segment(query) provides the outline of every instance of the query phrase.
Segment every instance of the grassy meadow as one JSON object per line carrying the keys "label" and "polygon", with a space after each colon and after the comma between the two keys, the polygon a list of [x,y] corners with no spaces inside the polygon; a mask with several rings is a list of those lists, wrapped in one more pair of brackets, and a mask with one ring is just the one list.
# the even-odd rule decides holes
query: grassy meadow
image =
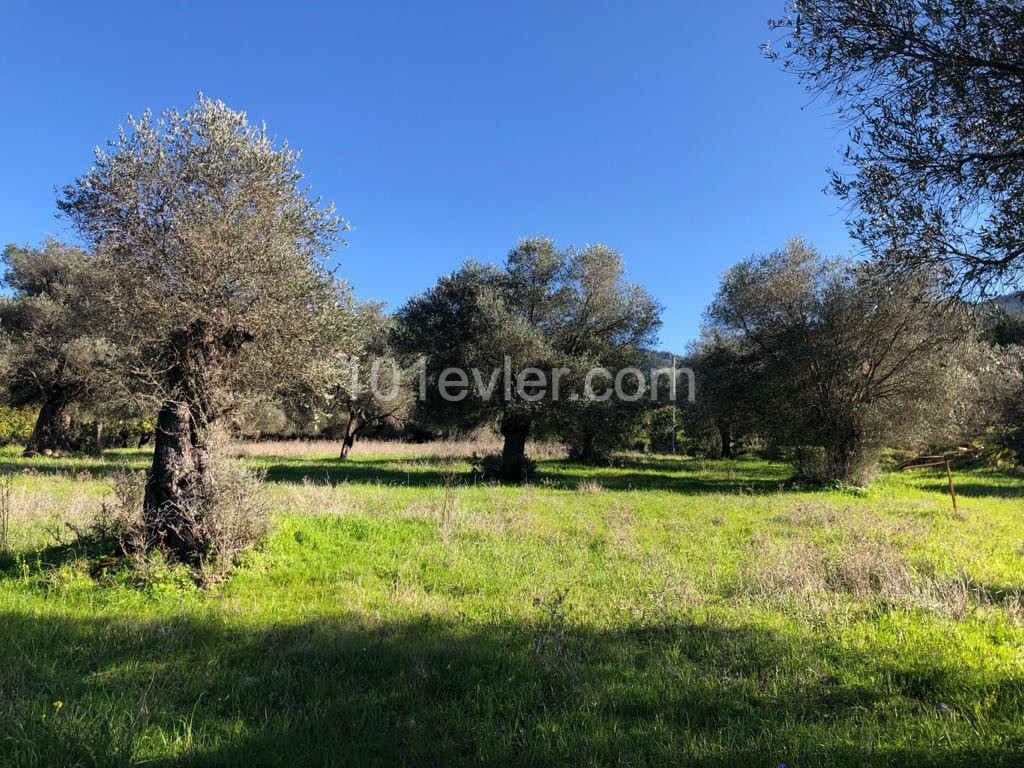
{"label": "grassy meadow", "polygon": [[144,575],[97,551],[73,533],[98,514],[116,472],[148,463],[145,451],[108,452],[102,459],[22,459],[13,447],[0,451],[0,470],[11,475],[9,545],[0,579],[0,766],[596,765],[857,766],[1024,765],[1024,476],[980,470],[958,471],[959,513],[952,513],[942,468],[887,474],[868,491],[817,491],[792,487],[787,467],[758,460],[713,461],[625,455],[612,467],[590,468],[541,452],[540,476],[521,488],[475,482],[465,446],[360,445],[348,462],[338,461],[334,444],[238,446],[240,460],[262,470],[275,513],[271,535],[222,583],[200,590],[184,572],[155,563]]}

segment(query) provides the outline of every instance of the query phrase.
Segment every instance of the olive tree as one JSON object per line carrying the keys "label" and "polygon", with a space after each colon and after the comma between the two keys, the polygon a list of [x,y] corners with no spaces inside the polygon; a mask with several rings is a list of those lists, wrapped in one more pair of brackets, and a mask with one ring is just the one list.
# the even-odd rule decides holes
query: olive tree
{"label": "olive tree", "polygon": [[152,468],[145,491],[144,516],[153,536],[178,557],[192,563],[204,555],[181,531],[188,515],[211,513],[210,467],[216,462],[215,426],[247,397],[280,388],[307,370],[326,340],[337,336],[339,287],[323,263],[343,225],[332,207],[309,195],[297,166],[299,154],[221,102],[201,97],[191,109],[133,118],[104,149],[97,149],[93,168],[64,189],[58,205],[92,247],[111,277],[105,295],[110,308],[109,336],[137,352],[123,372],[137,387],[152,392],[159,403]]}
{"label": "olive tree", "polygon": [[[621,448],[635,438],[643,424],[646,411],[657,402],[651,392],[651,369],[644,366],[649,361],[643,350],[634,345],[622,349],[606,348],[595,354],[571,358],[561,385],[569,392],[584,392],[587,386],[587,375],[590,370],[605,369],[591,376],[590,386],[595,396],[564,399],[552,409],[547,419],[551,429],[566,445],[570,459],[586,463],[604,462],[615,449]],[[671,374],[663,371],[661,378],[667,383]],[[614,383],[617,378],[621,382],[616,394]]]}
{"label": "olive tree", "polygon": [[108,276],[94,258],[82,251],[50,239],[40,248],[7,246],[1,259],[5,268],[3,282],[13,293],[0,299],[0,327],[5,333],[7,342],[2,381],[8,403],[15,406],[38,405],[39,414],[25,448],[26,455],[61,453],[79,447],[71,428],[75,409],[95,405],[98,399],[110,400],[116,398],[115,383],[111,373],[115,350],[105,337],[99,297],[106,288]]}
{"label": "olive tree", "polygon": [[391,344],[393,318],[384,313],[382,304],[376,302],[366,302],[352,309],[358,323],[358,333],[354,339],[347,335],[339,339],[334,359],[337,369],[328,386],[319,388],[314,384],[311,398],[318,404],[317,409],[342,419],[344,426],[339,457],[345,460],[358,438],[371,428],[386,423],[397,423],[408,416],[414,405],[414,391],[410,383],[415,374],[408,362],[401,360]]}
{"label": "olive tree", "polygon": [[[626,281],[621,254],[601,244],[560,250],[549,238],[522,239],[500,268],[471,262],[401,308],[397,314],[395,346],[407,355],[423,355],[423,407],[437,420],[467,428],[495,422],[504,440],[498,475],[508,479],[523,479],[526,439],[539,430],[562,434],[585,450],[612,432],[612,422],[595,417],[606,407],[603,401],[581,399],[586,372],[602,366],[613,375],[630,354],[651,341],[660,324],[660,307],[643,287]],[[465,395],[456,399],[445,397],[445,383],[466,382]],[[544,386],[536,383],[541,371],[547,376]],[[561,371],[558,384],[551,373]]]}
{"label": "olive tree", "polygon": [[[528,368],[542,365],[551,353],[540,327],[519,314],[505,303],[506,273],[498,268],[468,261],[459,271],[443,277],[424,294],[411,298],[397,313],[393,344],[404,355],[422,357],[417,407],[420,417],[428,423],[444,426],[448,432],[469,430],[496,423],[504,441],[499,474],[510,480],[521,480],[526,469],[525,445],[534,421],[543,406],[515,395],[514,387],[501,380]],[[460,392],[449,384],[470,384]]]}
{"label": "olive tree", "polygon": [[729,459],[733,457],[734,443],[739,436],[763,430],[759,402],[761,368],[746,352],[738,338],[724,335],[710,328],[703,328],[701,337],[694,345],[687,358],[687,363],[695,372],[697,395],[695,402],[685,410],[688,427],[702,449],[720,458]]}
{"label": "olive tree", "polygon": [[971,379],[957,350],[971,334],[971,326],[927,280],[919,276],[896,285],[867,264],[827,258],[798,238],[781,250],[743,260],[727,272],[707,315],[710,327],[734,346],[757,385],[753,402],[759,423],[776,442],[789,446],[810,445],[825,449],[824,479],[860,483],[869,478],[883,446],[914,447],[949,438],[957,425],[956,411],[962,388]]}
{"label": "olive tree", "polygon": [[833,189],[850,203],[852,231],[873,252],[909,274],[925,267],[959,289],[1021,290],[1024,273],[1024,126],[1024,5],[1015,0],[799,0],[791,3],[786,15],[771,24],[785,35],[766,49],[771,57],[780,58],[808,90],[834,106],[841,124],[849,127],[850,143],[843,160],[847,168],[833,174]]}

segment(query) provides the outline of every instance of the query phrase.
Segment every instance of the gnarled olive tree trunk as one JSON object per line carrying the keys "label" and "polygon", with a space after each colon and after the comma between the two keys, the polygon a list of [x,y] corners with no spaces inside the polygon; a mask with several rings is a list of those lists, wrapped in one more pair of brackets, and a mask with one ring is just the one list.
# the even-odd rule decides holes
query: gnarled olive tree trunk
{"label": "gnarled olive tree trunk", "polygon": [[237,329],[219,331],[200,319],[172,336],[173,362],[168,372],[169,398],[162,404],[157,420],[152,468],[146,487],[144,505],[144,519],[150,541],[157,542],[181,561],[194,564],[203,553],[196,551],[188,530],[198,514],[202,514],[211,455],[210,430],[218,416],[215,402],[217,377],[222,369],[252,336]]}
{"label": "gnarled olive tree trunk", "polygon": [[500,472],[501,479],[517,482],[526,481],[527,463],[525,452],[526,444],[532,424],[532,418],[528,415],[513,412],[505,414],[502,418],[500,426],[500,431],[503,437],[503,443]]}
{"label": "gnarled olive tree trunk", "polygon": [[50,392],[43,402],[32,433],[25,447],[24,456],[31,456],[41,454],[66,452],[74,448],[71,433],[71,407],[81,392],[73,387],[58,387]]}
{"label": "gnarled olive tree trunk", "polygon": [[187,522],[185,512],[202,500],[207,447],[205,442],[206,430],[201,408],[183,400],[165,402],[160,409],[156,426],[154,455],[151,472],[146,487],[144,505],[144,518],[149,538],[172,551],[181,559],[188,562],[193,560],[185,530]]}
{"label": "gnarled olive tree trunk", "polygon": [[721,458],[726,459],[731,459],[733,455],[732,446],[732,433],[729,425],[725,423],[719,422],[718,427],[721,449]]}
{"label": "gnarled olive tree trunk", "polygon": [[349,418],[343,440],[339,458],[343,460],[347,459],[350,451],[354,444],[356,438],[367,422],[364,419],[361,411],[354,409],[350,411]]}

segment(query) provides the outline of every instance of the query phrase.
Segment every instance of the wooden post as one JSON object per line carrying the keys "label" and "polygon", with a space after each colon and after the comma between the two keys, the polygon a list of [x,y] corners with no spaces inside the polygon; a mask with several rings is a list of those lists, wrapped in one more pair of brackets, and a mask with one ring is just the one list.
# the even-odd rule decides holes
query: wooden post
{"label": "wooden post", "polygon": [[957,505],[957,501],[953,477],[951,467],[950,458],[946,455],[944,464],[946,469],[951,499],[954,513],[958,512]]}
{"label": "wooden post", "polygon": [[946,470],[950,496],[952,503],[954,513],[958,512],[957,502],[954,481],[951,466],[951,458],[948,454],[943,456],[925,456],[903,463],[898,467],[900,471],[928,467],[944,465]]}

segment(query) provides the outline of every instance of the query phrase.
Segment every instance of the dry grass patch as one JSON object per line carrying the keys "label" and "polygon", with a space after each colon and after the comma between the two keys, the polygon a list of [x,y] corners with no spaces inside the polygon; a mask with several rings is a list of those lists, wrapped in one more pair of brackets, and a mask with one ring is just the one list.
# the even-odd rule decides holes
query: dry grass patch
{"label": "dry grass patch", "polygon": [[279,484],[274,495],[275,511],[283,513],[295,513],[313,515],[339,515],[363,511],[363,506],[354,495],[345,492],[346,484],[336,486],[326,481],[321,481],[305,478],[301,485]]}
{"label": "dry grass patch", "polygon": [[741,589],[748,594],[765,597],[781,597],[795,595],[845,594],[858,601],[880,598],[900,603],[919,594],[918,580],[906,557],[886,540],[859,537],[835,547],[823,547],[807,536],[802,535],[787,539],[755,538],[741,566],[740,575]]}
{"label": "dry grass patch", "polygon": [[962,570],[952,575],[937,573],[925,563],[918,566],[890,539],[876,531],[871,534],[849,533],[836,543],[823,546],[804,534],[782,539],[756,536],[745,554],[738,576],[738,592],[757,598],[784,601],[798,597],[812,604],[833,602],[836,597],[846,597],[859,603],[878,602],[894,607],[925,610],[958,619],[976,610],[997,610],[1015,622],[1024,617],[1024,591],[1017,589],[991,589],[977,583]]}
{"label": "dry grass patch", "polygon": [[[403,455],[437,458],[471,458],[474,454],[483,455],[500,452],[502,445],[500,439],[488,435],[476,438],[422,443],[413,443],[394,440],[362,440],[355,443],[351,451],[351,456],[386,456]],[[336,456],[340,453],[341,441],[311,440],[241,442],[233,444],[233,454],[240,457],[265,457],[290,458]],[[537,459],[559,459],[568,456],[564,446],[532,441],[527,444],[527,455]]]}

